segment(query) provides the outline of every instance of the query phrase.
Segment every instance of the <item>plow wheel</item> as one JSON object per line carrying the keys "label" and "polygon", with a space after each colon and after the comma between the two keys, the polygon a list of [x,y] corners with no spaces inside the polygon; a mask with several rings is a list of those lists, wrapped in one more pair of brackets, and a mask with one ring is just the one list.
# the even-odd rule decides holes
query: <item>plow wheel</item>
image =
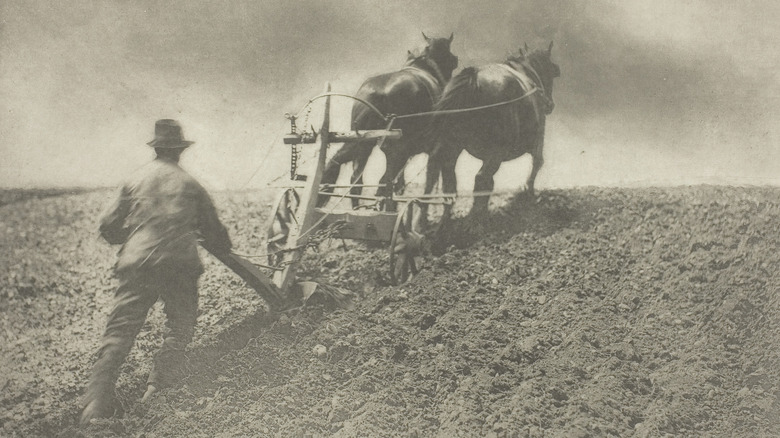
{"label": "plow wheel", "polygon": [[420,233],[416,231],[418,229],[417,224],[419,220],[420,206],[417,200],[408,202],[398,214],[391,238],[389,250],[390,277],[392,285],[397,285],[407,281],[411,276],[419,272],[414,258],[419,256],[421,252],[422,243],[424,236]]}
{"label": "plow wheel", "polygon": [[274,266],[279,264],[283,256],[281,252],[285,248],[291,227],[298,223],[295,215],[300,202],[300,197],[294,189],[286,189],[279,197],[267,228],[266,245],[269,265]]}

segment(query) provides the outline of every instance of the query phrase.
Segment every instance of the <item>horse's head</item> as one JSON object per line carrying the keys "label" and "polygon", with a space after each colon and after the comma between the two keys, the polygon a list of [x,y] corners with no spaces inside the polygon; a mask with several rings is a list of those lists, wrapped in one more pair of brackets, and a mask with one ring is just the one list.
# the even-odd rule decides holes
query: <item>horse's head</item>
{"label": "horse's head", "polygon": [[451,53],[450,48],[454,35],[453,33],[447,38],[431,38],[422,33],[427,44],[421,55],[435,62],[445,81],[449,81],[452,76],[452,72],[458,67],[458,57]]}
{"label": "horse's head", "polygon": [[553,85],[554,79],[560,76],[560,67],[551,60],[551,52],[553,44],[552,41],[546,50],[542,49],[528,53],[528,46],[520,49],[518,55],[510,57],[510,60],[521,63],[526,63],[532,67],[538,77],[533,79],[540,81],[547,101],[547,107],[545,113],[550,114],[553,110],[555,105],[553,97]]}

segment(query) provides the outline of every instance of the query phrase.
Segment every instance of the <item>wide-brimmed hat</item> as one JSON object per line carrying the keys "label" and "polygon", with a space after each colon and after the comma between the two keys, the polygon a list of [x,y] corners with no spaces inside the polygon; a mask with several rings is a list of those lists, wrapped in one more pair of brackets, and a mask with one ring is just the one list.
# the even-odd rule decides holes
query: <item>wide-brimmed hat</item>
{"label": "wide-brimmed hat", "polygon": [[156,122],[155,127],[155,139],[147,143],[150,146],[157,148],[186,148],[195,142],[184,140],[181,126],[176,120],[168,119],[161,119]]}

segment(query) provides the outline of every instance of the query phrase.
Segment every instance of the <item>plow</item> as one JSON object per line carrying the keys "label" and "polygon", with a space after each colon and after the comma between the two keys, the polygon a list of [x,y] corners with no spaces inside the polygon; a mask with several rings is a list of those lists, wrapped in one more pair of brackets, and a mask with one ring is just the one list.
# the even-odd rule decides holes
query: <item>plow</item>
{"label": "plow", "polygon": [[[354,240],[384,244],[388,252],[387,272],[391,283],[395,285],[402,283],[418,272],[418,258],[421,254],[425,238],[419,226],[420,204],[452,202],[447,197],[437,201],[430,196],[422,198],[394,196],[389,200],[401,207],[395,212],[363,208],[343,209],[316,207],[319,196],[340,198],[353,197],[372,200],[378,205],[385,203],[381,197],[332,193],[323,189],[352,188],[356,186],[322,185],[321,181],[330,144],[356,142],[377,138],[381,144],[386,138],[397,139],[404,134],[397,129],[331,132],[330,119],[331,95],[328,84],[323,97],[325,101],[323,121],[319,132],[298,132],[295,117],[287,115],[291,125],[290,133],[285,136],[284,143],[291,147],[291,187],[286,187],[278,197],[267,225],[266,254],[268,265],[261,265],[251,261],[245,256],[232,253],[210,252],[219,260],[238,275],[264,299],[272,310],[283,310],[296,305],[301,298],[305,299],[317,289],[317,283],[308,281],[297,281],[296,275],[305,251],[315,234],[323,234],[333,238]],[[311,175],[297,174],[299,148],[304,145],[316,147],[316,164]],[[270,269],[273,273],[269,276],[261,268]]]}

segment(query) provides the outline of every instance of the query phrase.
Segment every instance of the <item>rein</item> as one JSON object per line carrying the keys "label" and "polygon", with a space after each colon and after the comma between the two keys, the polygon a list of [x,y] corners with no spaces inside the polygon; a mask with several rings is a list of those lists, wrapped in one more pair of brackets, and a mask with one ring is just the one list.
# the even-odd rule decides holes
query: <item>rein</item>
{"label": "rein", "polygon": [[444,110],[437,110],[426,112],[396,116],[391,114],[391,116],[396,119],[401,119],[424,116],[449,114],[453,114],[469,112],[507,105],[517,102],[528,97],[542,89],[534,87],[523,95],[510,100],[481,106],[458,109]]}
{"label": "rein", "polygon": [[[510,100],[481,106],[458,109],[446,110],[436,110],[418,113],[399,115],[382,113],[376,106],[365,100],[349,94],[328,92],[316,96],[310,99],[297,114],[301,113],[310,105],[315,101],[325,97],[331,96],[344,97],[357,101],[365,105],[384,121],[396,120],[419,117],[462,113],[481,110],[508,105],[524,99],[539,91],[542,91],[542,96],[548,106],[550,105],[550,100],[546,95],[543,83],[540,77],[534,68],[527,62],[516,63],[529,71],[534,76],[531,80],[537,85],[521,96]],[[432,76],[442,84],[445,82],[440,70],[435,62],[431,62],[426,58],[419,57],[414,60],[425,60],[427,65],[433,69],[435,74],[409,63],[404,69],[415,70],[421,71]],[[500,64],[511,70],[516,75],[520,73],[509,64]]]}
{"label": "rein", "polygon": [[384,114],[372,104],[365,100],[348,94],[340,93],[324,93],[311,98],[298,114],[302,113],[305,108],[315,101],[329,96],[333,96],[349,98],[364,104],[377,114],[382,120],[387,121],[426,116],[463,113],[497,107],[511,104],[526,98],[539,91],[543,91],[543,89],[538,87],[534,87],[523,95],[510,100],[481,106],[458,109],[446,110],[437,110],[425,112],[401,115],[388,114]]}
{"label": "rein", "polygon": [[351,95],[340,93],[324,93],[311,98],[298,114],[315,101],[328,96],[333,96],[349,98],[364,104],[377,114],[382,120],[387,121],[426,116],[463,113],[481,110],[508,105],[515,103],[528,97],[535,93],[544,90],[541,88],[535,87],[524,94],[516,98],[506,101],[481,106],[458,109],[446,110],[437,110],[425,112],[401,115],[388,114],[386,115],[369,102]]}
{"label": "rein", "polygon": [[297,114],[298,116],[300,114],[309,106],[315,101],[329,96],[346,97],[364,104],[377,114],[381,118],[385,121],[389,121],[392,117],[387,116],[383,113],[375,106],[369,102],[365,100],[352,95],[341,93],[328,92],[316,96],[310,99]]}

